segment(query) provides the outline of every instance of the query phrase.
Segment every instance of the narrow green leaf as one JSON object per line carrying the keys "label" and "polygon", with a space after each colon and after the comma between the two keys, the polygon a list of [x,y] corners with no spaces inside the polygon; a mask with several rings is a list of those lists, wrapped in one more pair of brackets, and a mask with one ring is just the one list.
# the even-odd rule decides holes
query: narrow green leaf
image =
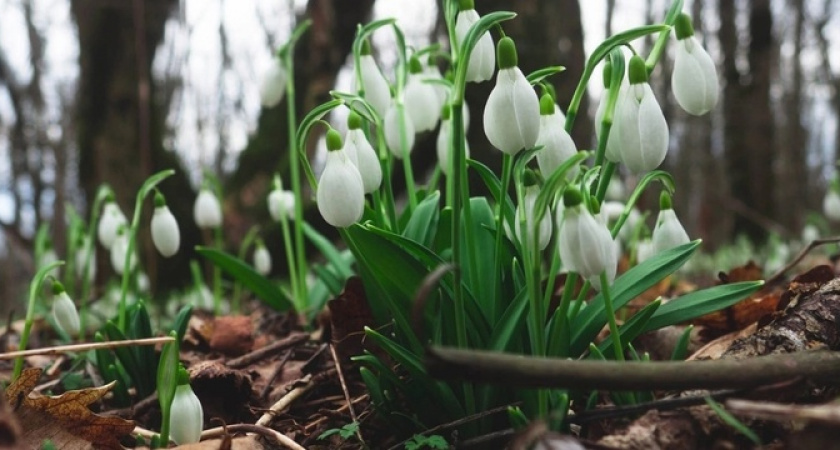
{"label": "narrow green leaf", "polygon": [[678,340],[673,350],[671,357],[671,361],[682,361],[686,359],[688,355],[688,347],[690,343],[690,339],[693,329],[693,325],[688,325],[685,329]]}
{"label": "narrow green leaf", "polygon": [[489,339],[488,350],[503,351],[509,349],[511,344],[515,342],[515,336],[526,324],[525,315],[528,310],[527,290],[523,289],[510,303],[507,308],[493,328],[493,333]]}
{"label": "narrow green leaf", "polygon": [[763,286],[764,281],[750,281],[721,285],[690,293],[672,300],[662,306],[654,315],[646,326],[644,332],[688,321],[707,314],[724,309],[741,301]]}
{"label": "narrow green leaf", "polygon": [[566,70],[565,66],[548,66],[534,71],[528,74],[526,78],[531,85],[535,85],[539,83],[548,77]]}
{"label": "narrow green leaf", "polygon": [[762,441],[758,435],[734,416],[723,408],[724,407],[710,397],[708,395],[705,399],[707,404],[721,419],[725,423],[752,441],[756,446],[763,446]]}
{"label": "narrow green leaf", "polygon": [[348,278],[354,274],[350,263],[343,257],[338,249],[325,237],[307,223],[303,221],[303,230],[304,234],[320,252],[326,259],[337,271],[339,275],[345,279]]}
{"label": "narrow green leaf", "polygon": [[433,244],[436,236],[440,215],[440,191],[434,191],[427,196],[422,202],[420,202],[412,214],[403,231],[403,236],[430,248]]}
{"label": "narrow green leaf", "polygon": [[274,309],[280,311],[285,311],[291,309],[292,305],[277,286],[269,280],[258,273],[248,264],[228,253],[212,248],[198,246],[195,251],[237,280],[244,286],[251,291],[261,300]]}
{"label": "narrow green leaf", "polygon": [[[652,317],[662,304],[661,299],[657,299],[647,305],[635,314],[619,328],[619,333],[621,337],[621,342],[629,346],[632,341],[641,334],[646,331],[646,327]],[[598,347],[601,352],[605,354],[612,354],[613,341],[610,339],[605,339]]]}

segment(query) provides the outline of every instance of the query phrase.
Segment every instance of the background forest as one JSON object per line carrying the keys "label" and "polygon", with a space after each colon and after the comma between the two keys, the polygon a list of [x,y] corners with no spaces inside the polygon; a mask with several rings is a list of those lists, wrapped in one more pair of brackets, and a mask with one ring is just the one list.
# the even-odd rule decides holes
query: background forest
{"label": "background forest", "polygon": [[[328,98],[328,91],[338,85],[349,86],[348,59],[357,24],[396,14],[410,45],[444,44],[442,16],[433,1],[365,0],[256,1],[120,0],[0,0],[0,293],[6,308],[13,307],[33,272],[33,240],[38,227],[47,222],[58,257],[64,257],[66,220],[69,208],[85,216],[98,184],[109,182],[124,210],[142,182],[152,173],[171,167],[179,172],[161,188],[181,226],[184,251],[165,261],[157,256],[147,235],[143,239],[143,264],[154,286],[177,287],[187,282],[191,249],[203,239],[192,219],[192,207],[203,170],[217,175],[225,186],[225,245],[234,250],[252,225],[269,221],[264,201],[274,172],[283,173],[287,162],[285,105],[261,110],[258,97],[259,77],[300,16],[314,20],[294,54],[297,110],[301,116]],[[672,130],[669,155],[663,166],[679,181],[674,204],[691,238],[703,238],[705,251],[720,247],[742,234],[759,243],[774,235],[792,239],[817,214],[840,152],[840,20],[836,1],[776,0],[732,1],[695,0],[685,3],[721,74],[722,101],[709,116],[690,117],[677,107],[670,91],[668,54],[652,76],[652,83]],[[553,78],[560,106],[568,105],[591,43],[622,29],[660,19],[666,6],[658,1],[478,0],[475,7],[480,13],[509,8],[520,14],[504,30],[516,40],[524,73],[548,65],[565,65],[567,73]],[[499,152],[491,151],[479,120],[474,120],[468,136],[474,157],[499,167]],[[435,134],[421,135],[413,155],[415,168],[433,167]],[[466,90],[471,116],[478,119],[492,83],[482,83]],[[592,148],[591,115],[580,117],[573,136],[579,148]],[[387,36],[374,36],[374,51],[386,70],[395,60]],[[326,233],[334,233],[311,207],[306,218]],[[593,114],[601,86],[592,86],[587,107]],[[269,249],[280,252],[280,233],[266,238]],[[109,270],[101,254],[99,274]],[[823,219],[817,215],[825,234],[830,231]],[[656,204],[653,196],[644,200],[647,207]]]}

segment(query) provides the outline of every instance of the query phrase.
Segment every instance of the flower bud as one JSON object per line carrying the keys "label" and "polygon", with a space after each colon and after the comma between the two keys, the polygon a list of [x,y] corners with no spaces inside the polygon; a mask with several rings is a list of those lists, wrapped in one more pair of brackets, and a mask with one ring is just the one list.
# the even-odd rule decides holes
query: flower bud
{"label": "flower bud", "polygon": [[189,383],[189,373],[181,366],[178,373],[178,383],[172,402],[170,413],[170,438],[178,444],[186,444],[199,442],[203,428],[204,415],[202,406],[200,401],[193,391]]}
{"label": "flower bud", "polygon": [[[539,168],[544,177],[549,178],[559,166],[577,153],[575,144],[571,137],[565,130],[560,119],[563,113],[556,109],[553,98],[546,93],[540,100],[539,134],[535,145],[544,147],[536,155]],[[579,169],[575,168],[567,172],[567,179],[573,179]]]}
{"label": "flower bud", "polygon": [[[451,158],[450,154],[451,136],[452,128],[453,124],[450,119],[450,107],[447,105],[443,107],[441,116],[442,120],[438,131],[438,135],[436,141],[436,151],[438,160],[437,163],[444,175],[450,175]],[[464,139],[465,157],[469,159],[470,153],[469,142]]]}
{"label": "flower bud", "polygon": [[199,193],[194,204],[194,219],[198,227],[202,229],[210,229],[219,227],[222,223],[222,217],[221,206],[218,198],[207,188],[202,188]]}
{"label": "flower bud", "polygon": [[654,248],[654,252],[657,254],[683,244],[691,242],[686,232],[671,206],[671,197],[667,192],[663,191],[660,197],[660,210],[651,239]]}
{"label": "flower bud", "polygon": [[263,242],[260,239],[257,244],[253,254],[253,264],[256,271],[263,276],[267,276],[271,271],[272,262],[270,253],[266,248]]}
{"label": "flower bud", "polygon": [[378,156],[361,128],[361,119],[357,113],[351,111],[348,120],[348,131],[345,137],[344,147],[345,151],[359,171],[363,181],[365,193],[370,193],[378,189],[381,184],[382,178],[382,172]]}
{"label": "flower bud", "polygon": [[[125,269],[126,257],[128,252],[129,240],[128,229],[124,226],[120,226],[117,232],[117,235],[110,250],[110,256],[113,269],[118,275],[122,275]],[[132,256],[128,270],[133,270],[137,263],[137,258]]]}
{"label": "flower bud", "polygon": [[279,177],[275,177],[273,190],[269,194],[267,200],[267,204],[270,215],[274,221],[279,222],[285,218],[289,218],[294,219],[294,213],[295,201],[294,192],[283,190]]}
{"label": "flower bud", "polygon": [[[387,146],[392,153],[397,159],[401,159],[411,153],[415,140],[415,131],[413,121],[406,117],[403,109],[401,118],[400,111],[395,102],[392,102],[386,113],[383,127]],[[406,142],[405,156],[403,153],[400,136],[400,120],[405,128]]]}
{"label": "flower bud", "polygon": [[163,195],[157,192],[155,196],[155,208],[151,222],[151,231],[153,243],[162,256],[167,257],[171,257],[178,251],[180,243],[180,234],[177,221],[165,203]]}
{"label": "flower bud", "polygon": [[[495,64],[495,57],[492,38],[489,32],[485,32],[478,40],[469,58],[466,75],[466,80],[470,82],[480,82],[488,80],[492,78]],[[456,42],[460,45],[473,25],[480,20],[480,16],[474,8],[474,4],[473,0],[461,0],[459,13],[457,14],[455,28]]]}
{"label": "flower bud", "polygon": [[564,265],[569,271],[577,272],[584,278],[591,282],[594,287],[601,289],[600,275],[605,272],[610,284],[615,278],[618,260],[617,248],[607,227],[599,222],[582,202],[580,192],[573,188],[567,188],[564,194],[564,210],[558,238],[558,244],[561,258]]}
{"label": "flower bud", "polygon": [[104,205],[101,217],[97,227],[97,235],[100,242],[106,249],[110,249],[115,239],[119,226],[127,224],[127,219],[114,200],[111,197]]}
{"label": "flower bud", "polygon": [[285,94],[288,75],[281,59],[275,57],[263,77],[260,89],[260,93],[261,103],[263,107],[270,108],[279,104],[282,100]]}
{"label": "flower bud", "polygon": [[536,219],[535,214],[535,207],[540,188],[536,181],[534,174],[530,171],[526,171],[525,192],[523,198],[523,205],[517,205],[514,218],[515,221],[514,228],[517,239],[522,242],[524,237],[520,217],[524,217],[524,235],[529,236],[528,240],[528,244],[532,249],[536,247],[538,251],[544,250],[548,245],[551,237],[552,229],[552,218],[550,209],[546,209],[545,214],[540,220],[536,228],[537,235],[534,236],[534,227]]}
{"label": "flower bud", "polygon": [[343,149],[340,135],[333,128],[327,132],[327,142],[328,150],[324,169],[318,182],[317,201],[319,211],[327,223],[336,227],[347,227],[357,222],[362,217],[364,210],[364,186],[362,178],[357,168],[350,160]]}
{"label": "flower bud", "polygon": [[687,112],[694,115],[702,115],[714,108],[718,101],[719,95],[718,77],[714,61],[695,36],[690,17],[683,13],[678,18],[676,22],[676,34],[678,39],[675,52],[673,72],[671,80],[672,91],[679,105]]}
{"label": "flower bud", "polygon": [[424,75],[422,66],[416,57],[412,56],[410,63],[410,70],[403,95],[404,95],[405,110],[408,116],[413,123],[416,132],[429,131],[434,129],[439,119],[441,105],[438,99],[438,95],[432,84],[424,82],[427,77]]}
{"label": "flower bud", "polygon": [[[370,51],[370,45],[368,41],[364,41],[359,61],[359,70],[362,81],[363,97],[380,116],[384,117],[391,103],[391,94],[389,84],[381,72]],[[358,82],[354,78],[354,85]]]}
{"label": "flower bud", "polygon": [[52,314],[57,326],[66,333],[71,336],[77,336],[80,331],[80,318],[78,312],[74,303],[65,290],[63,286],[60,282],[55,281],[53,284],[53,301]]}

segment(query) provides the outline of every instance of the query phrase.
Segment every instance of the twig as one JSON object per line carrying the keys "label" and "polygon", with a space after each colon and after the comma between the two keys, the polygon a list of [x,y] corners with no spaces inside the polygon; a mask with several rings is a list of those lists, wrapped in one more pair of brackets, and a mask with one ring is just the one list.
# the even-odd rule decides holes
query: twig
{"label": "twig", "polygon": [[137,416],[138,415],[147,409],[158,404],[157,392],[155,392],[131,406],[124,408],[111,410],[103,412],[104,415],[113,415],[123,417]]}
{"label": "twig", "polygon": [[[488,416],[498,413],[507,411],[511,407],[518,406],[521,402],[516,402],[487,410],[443,424],[441,424],[417,434],[424,436],[428,436],[441,431],[459,426],[463,424],[482,419]],[[403,447],[403,445],[411,439],[407,439],[389,448],[388,450],[396,450]]]}
{"label": "twig", "polygon": [[233,368],[240,368],[251,364],[266,357],[267,356],[298,344],[307,340],[310,337],[304,333],[292,334],[285,338],[237,358],[227,361],[226,366]]}
{"label": "twig", "polygon": [[[349,411],[351,418],[354,423],[358,424],[358,418],[353,407],[350,395],[344,379],[343,373],[339,359],[336,354],[335,347],[331,344],[328,345],[334,362],[339,380]],[[365,446],[365,442],[361,434],[359,426],[356,429],[356,434],[360,442]]]}
{"label": "twig", "polygon": [[825,380],[840,376],[840,352],[820,351],[805,351],[787,354],[778,354],[742,359],[725,359],[706,361],[680,362],[663,361],[645,362],[630,361],[626,362],[540,358],[482,351],[432,347],[427,349],[426,366],[432,376],[444,379],[503,384],[511,386],[548,388],[591,389],[616,391],[631,390],[739,389],[780,382],[796,377],[817,378]]}
{"label": "twig", "polygon": [[745,415],[758,419],[778,421],[805,420],[814,421],[829,425],[836,426],[840,425],[840,405],[833,403],[818,405],[797,405],[773,403],[735,399],[726,401],[726,408],[735,415]]}
{"label": "twig", "polygon": [[819,246],[827,244],[840,242],[840,237],[832,237],[828,238],[814,240],[805,248],[790,262],[767,279],[767,285],[771,285],[779,281],[784,277],[785,273],[798,264],[810,251]]}
{"label": "twig", "polygon": [[270,407],[268,411],[262,415],[256,423],[259,426],[268,426],[275,415],[289,407],[291,403],[301,396],[314,385],[311,374],[306,374],[298,383],[299,385],[290,391]]}
{"label": "twig", "polygon": [[4,353],[0,353],[0,360],[9,360],[21,357],[25,357],[37,355],[57,355],[70,352],[75,352],[99,349],[107,349],[126,346],[132,346],[153,345],[174,341],[173,337],[157,337],[155,338],[150,338],[130,340],[89,343],[68,345],[18,351]]}
{"label": "twig", "polygon": [[261,392],[259,398],[261,399],[265,399],[273,386],[274,382],[283,370],[285,365],[292,355],[292,351],[288,351],[290,352],[285,353],[270,376],[266,381],[266,385]]}
{"label": "twig", "polygon": [[257,424],[244,424],[236,424],[204,430],[201,435],[201,440],[216,438],[224,435],[228,432],[236,433],[241,432],[258,434],[267,438],[272,439],[278,443],[294,450],[304,450],[306,449],[295,442],[295,441],[283,434],[268,427]]}

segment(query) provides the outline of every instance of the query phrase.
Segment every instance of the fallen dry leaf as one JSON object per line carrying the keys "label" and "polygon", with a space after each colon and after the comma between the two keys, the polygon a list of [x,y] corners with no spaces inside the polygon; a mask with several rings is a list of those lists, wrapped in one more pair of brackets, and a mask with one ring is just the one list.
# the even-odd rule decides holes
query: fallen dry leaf
{"label": "fallen dry leaf", "polygon": [[103,449],[122,449],[119,440],[133,431],[135,423],[118,417],[106,417],[95,414],[87,406],[99,400],[113,388],[113,384],[88,389],[69,391],[59,396],[45,396],[32,392],[41,375],[42,369],[27,369],[6,389],[6,399],[15,410],[24,429],[24,440],[29,448],[39,448],[43,440],[50,439],[58,449],[70,449],[94,448]]}
{"label": "fallen dry leaf", "polygon": [[[780,295],[778,291],[767,292],[766,290],[759,290],[748,298],[730,307],[701,317],[691,322],[695,325],[699,325],[724,333],[737,331],[742,329],[766,316],[773,314],[776,310]],[[743,266],[734,268],[727,273],[721,272],[719,276],[721,284],[726,284],[745,281],[756,281],[762,279],[763,268],[750,261]]]}

